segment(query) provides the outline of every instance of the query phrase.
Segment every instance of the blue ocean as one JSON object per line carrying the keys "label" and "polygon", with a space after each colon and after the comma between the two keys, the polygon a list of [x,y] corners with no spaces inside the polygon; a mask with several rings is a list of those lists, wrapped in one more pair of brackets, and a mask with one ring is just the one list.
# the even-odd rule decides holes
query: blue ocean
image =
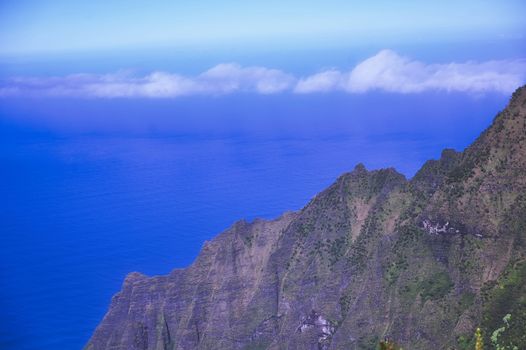
{"label": "blue ocean", "polygon": [[277,96],[236,95],[213,97],[190,97],[170,100],[116,99],[5,98],[0,101],[0,284],[0,348],[24,350],[81,349],[106,311],[112,295],[118,292],[126,274],[135,270],[150,275],[164,274],[191,263],[205,240],[211,239],[239,219],[272,218],[287,210],[299,210],[316,194],[361,161],[369,169],[393,167],[410,178],[427,159],[439,157],[442,149],[448,147],[461,150],[471,143],[507,102],[508,96],[493,94],[477,96],[444,93],[348,95],[333,93],[308,96],[285,94]]}

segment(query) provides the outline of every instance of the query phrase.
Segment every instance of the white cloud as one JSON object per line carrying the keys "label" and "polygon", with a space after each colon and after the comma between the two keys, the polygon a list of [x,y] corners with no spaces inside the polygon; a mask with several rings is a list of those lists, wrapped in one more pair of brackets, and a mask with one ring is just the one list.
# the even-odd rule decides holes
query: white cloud
{"label": "white cloud", "polygon": [[336,70],[327,70],[299,80],[294,89],[295,93],[306,93],[321,92],[325,92],[342,89],[344,85],[344,75],[340,71]]}
{"label": "white cloud", "polygon": [[0,86],[0,96],[26,95],[51,96],[101,97],[110,98],[140,97],[149,98],[172,98],[182,96],[202,94],[225,94],[242,91],[264,94],[272,94],[292,89],[296,81],[294,77],[279,70],[262,67],[242,67],[236,64],[220,64],[195,77],[190,77],[164,72],[154,72],[142,77],[138,77],[126,72],[99,75],[89,74],[78,74],[61,77],[47,77],[43,78],[21,77],[10,79],[4,86]]}
{"label": "white cloud", "polygon": [[203,92],[203,87],[197,82],[193,80],[179,75],[162,72],[155,72],[142,78],[138,78],[123,76],[118,77],[106,75],[101,77],[98,81],[92,82],[84,86],[84,91],[87,96],[102,97],[137,97],[162,98],[175,97],[194,94]]}
{"label": "white cloud", "polygon": [[228,93],[240,90],[245,91],[254,91],[263,94],[272,94],[288,90],[294,85],[295,81],[294,77],[279,70],[262,67],[248,67],[244,68],[237,64],[220,64],[201,74],[198,79],[204,86],[213,87],[212,92]]}
{"label": "white cloud", "polygon": [[526,60],[507,60],[480,62],[469,61],[464,63],[434,64],[427,64],[401,56],[390,50],[382,50],[378,54],[363,61],[350,71],[345,73],[333,70],[320,73],[300,80],[295,91],[306,93],[341,90],[351,93],[363,93],[373,90],[381,90],[396,93],[418,93],[426,91],[440,91],[478,93],[493,92],[510,93],[526,81]]}
{"label": "white cloud", "polygon": [[291,92],[305,94],[338,91],[355,94],[378,90],[396,93],[418,93],[426,91],[437,91],[460,92],[479,94],[489,92],[509,93],[526,82],[526,59],[478,62],[470,61],[462,63],[428,64],[402,56],[390,50],[382,50],[377,54],[359,63],[351,70],[346,72],[334,69],[326,70],[300,79],[280,70],[257,66],[243,67],[234,63],[220,64],[196,76],[191,77],[165,72],[156,72],[143,76],[136,76],[128,72],[120,72],[113,74],[77,74],[60,77],[41,77],[37,78],[25,77],[12,78],[0,83],[0,96],[60,96],[118,98],[140,97],[145,98],[172,98],[191,95],[218,95],[239,92],[248,92],[260,94],[274,94],[284,92]]}

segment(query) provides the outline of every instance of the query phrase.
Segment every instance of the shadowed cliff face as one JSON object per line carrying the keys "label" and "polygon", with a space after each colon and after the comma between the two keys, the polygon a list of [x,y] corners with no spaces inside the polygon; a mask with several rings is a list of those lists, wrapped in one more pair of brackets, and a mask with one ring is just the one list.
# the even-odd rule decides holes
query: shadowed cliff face
{"label": "shadowed cliff face", "polygon": [[482,325],[487,332],[496,328],[500,319],[507,313],[513,314],[511,328],[506,336],[520,348],[526,348],[526,340],[521,332],[526,322],[526,86],[514,94],[508,107],[496,117],[492,125],[463,153],[445,149],[440,160],[428,161],[410,182],[393,169],[368,171],[361,165],[344,175],[297,213],[287,213],[273,221],[238,222],[204,246],[196,261],[186,269],[174,270],[170,275],[149,278],[138,273],[128,275],[121,291],[113,299],[109,310],[87,345],[88,350],[113,349],[374,349],[379,340],[388,337],[410,349],[439,349],[460,348],[469,342],[476,326]]}

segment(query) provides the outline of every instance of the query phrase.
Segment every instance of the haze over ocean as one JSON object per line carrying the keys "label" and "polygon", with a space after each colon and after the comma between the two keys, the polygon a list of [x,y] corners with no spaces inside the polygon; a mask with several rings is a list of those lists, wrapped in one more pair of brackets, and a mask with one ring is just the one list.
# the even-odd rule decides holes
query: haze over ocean
{"label": "haze over ocean", "polygon": [[512,91],[526,81],[525,4],[521,1],[446,1],[423,5],[411,0],[376,2],[368,5],[360,1],[286,2],[268,1],[257,5],[237,0],[193,2],[92,1],[84,3],[58,0],[43,2],[20,1],[0,4],[0,195],[3,200],[0,211],[0,349],[38,350],[79,349],[86,343],[127,273],[136,270],[152,276],[190,265],[203,244],[239,219],[273,218],[289,210],[300,210],[313,196],[361,161],[369,169],[392,167],[411,178],[426,160],[439,157],[443,148],[463,149],[479,135],[508,101]]}

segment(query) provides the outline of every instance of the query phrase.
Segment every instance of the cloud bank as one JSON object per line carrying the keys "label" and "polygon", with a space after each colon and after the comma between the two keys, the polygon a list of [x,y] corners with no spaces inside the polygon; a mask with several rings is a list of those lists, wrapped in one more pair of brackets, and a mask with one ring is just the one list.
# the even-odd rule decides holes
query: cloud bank
{"label": "cloud bank", "polygon": [[274,94],[286,92],[300,94],[325,93],[337,91],[354,94],[366,93],[370,91],[381,91],[406,94],[433,91],[460,92],[478,94],[492,92],[508,94],[526,82],[526,59],[500,60],[481,62],[470,61],[461,63],[428,64],[402,56],[391,50],[382,50],[377,54],[361,62],[349,71],[330,69],[308,76],[299,78],[280,70],[257,66],[243,67],[234,63],[220,64],[196,76],[191,77],[167,72],[154,72],[145,76],[137,76],[127,72],[120,72],[113,74],[77,74],[60,77],[40,77],[36,78],[20,77],[8,79],[0,83],[0,96],[28,96],[110,98],[172,98],[195,95],[220,95],[242,92],[262,94]]}

